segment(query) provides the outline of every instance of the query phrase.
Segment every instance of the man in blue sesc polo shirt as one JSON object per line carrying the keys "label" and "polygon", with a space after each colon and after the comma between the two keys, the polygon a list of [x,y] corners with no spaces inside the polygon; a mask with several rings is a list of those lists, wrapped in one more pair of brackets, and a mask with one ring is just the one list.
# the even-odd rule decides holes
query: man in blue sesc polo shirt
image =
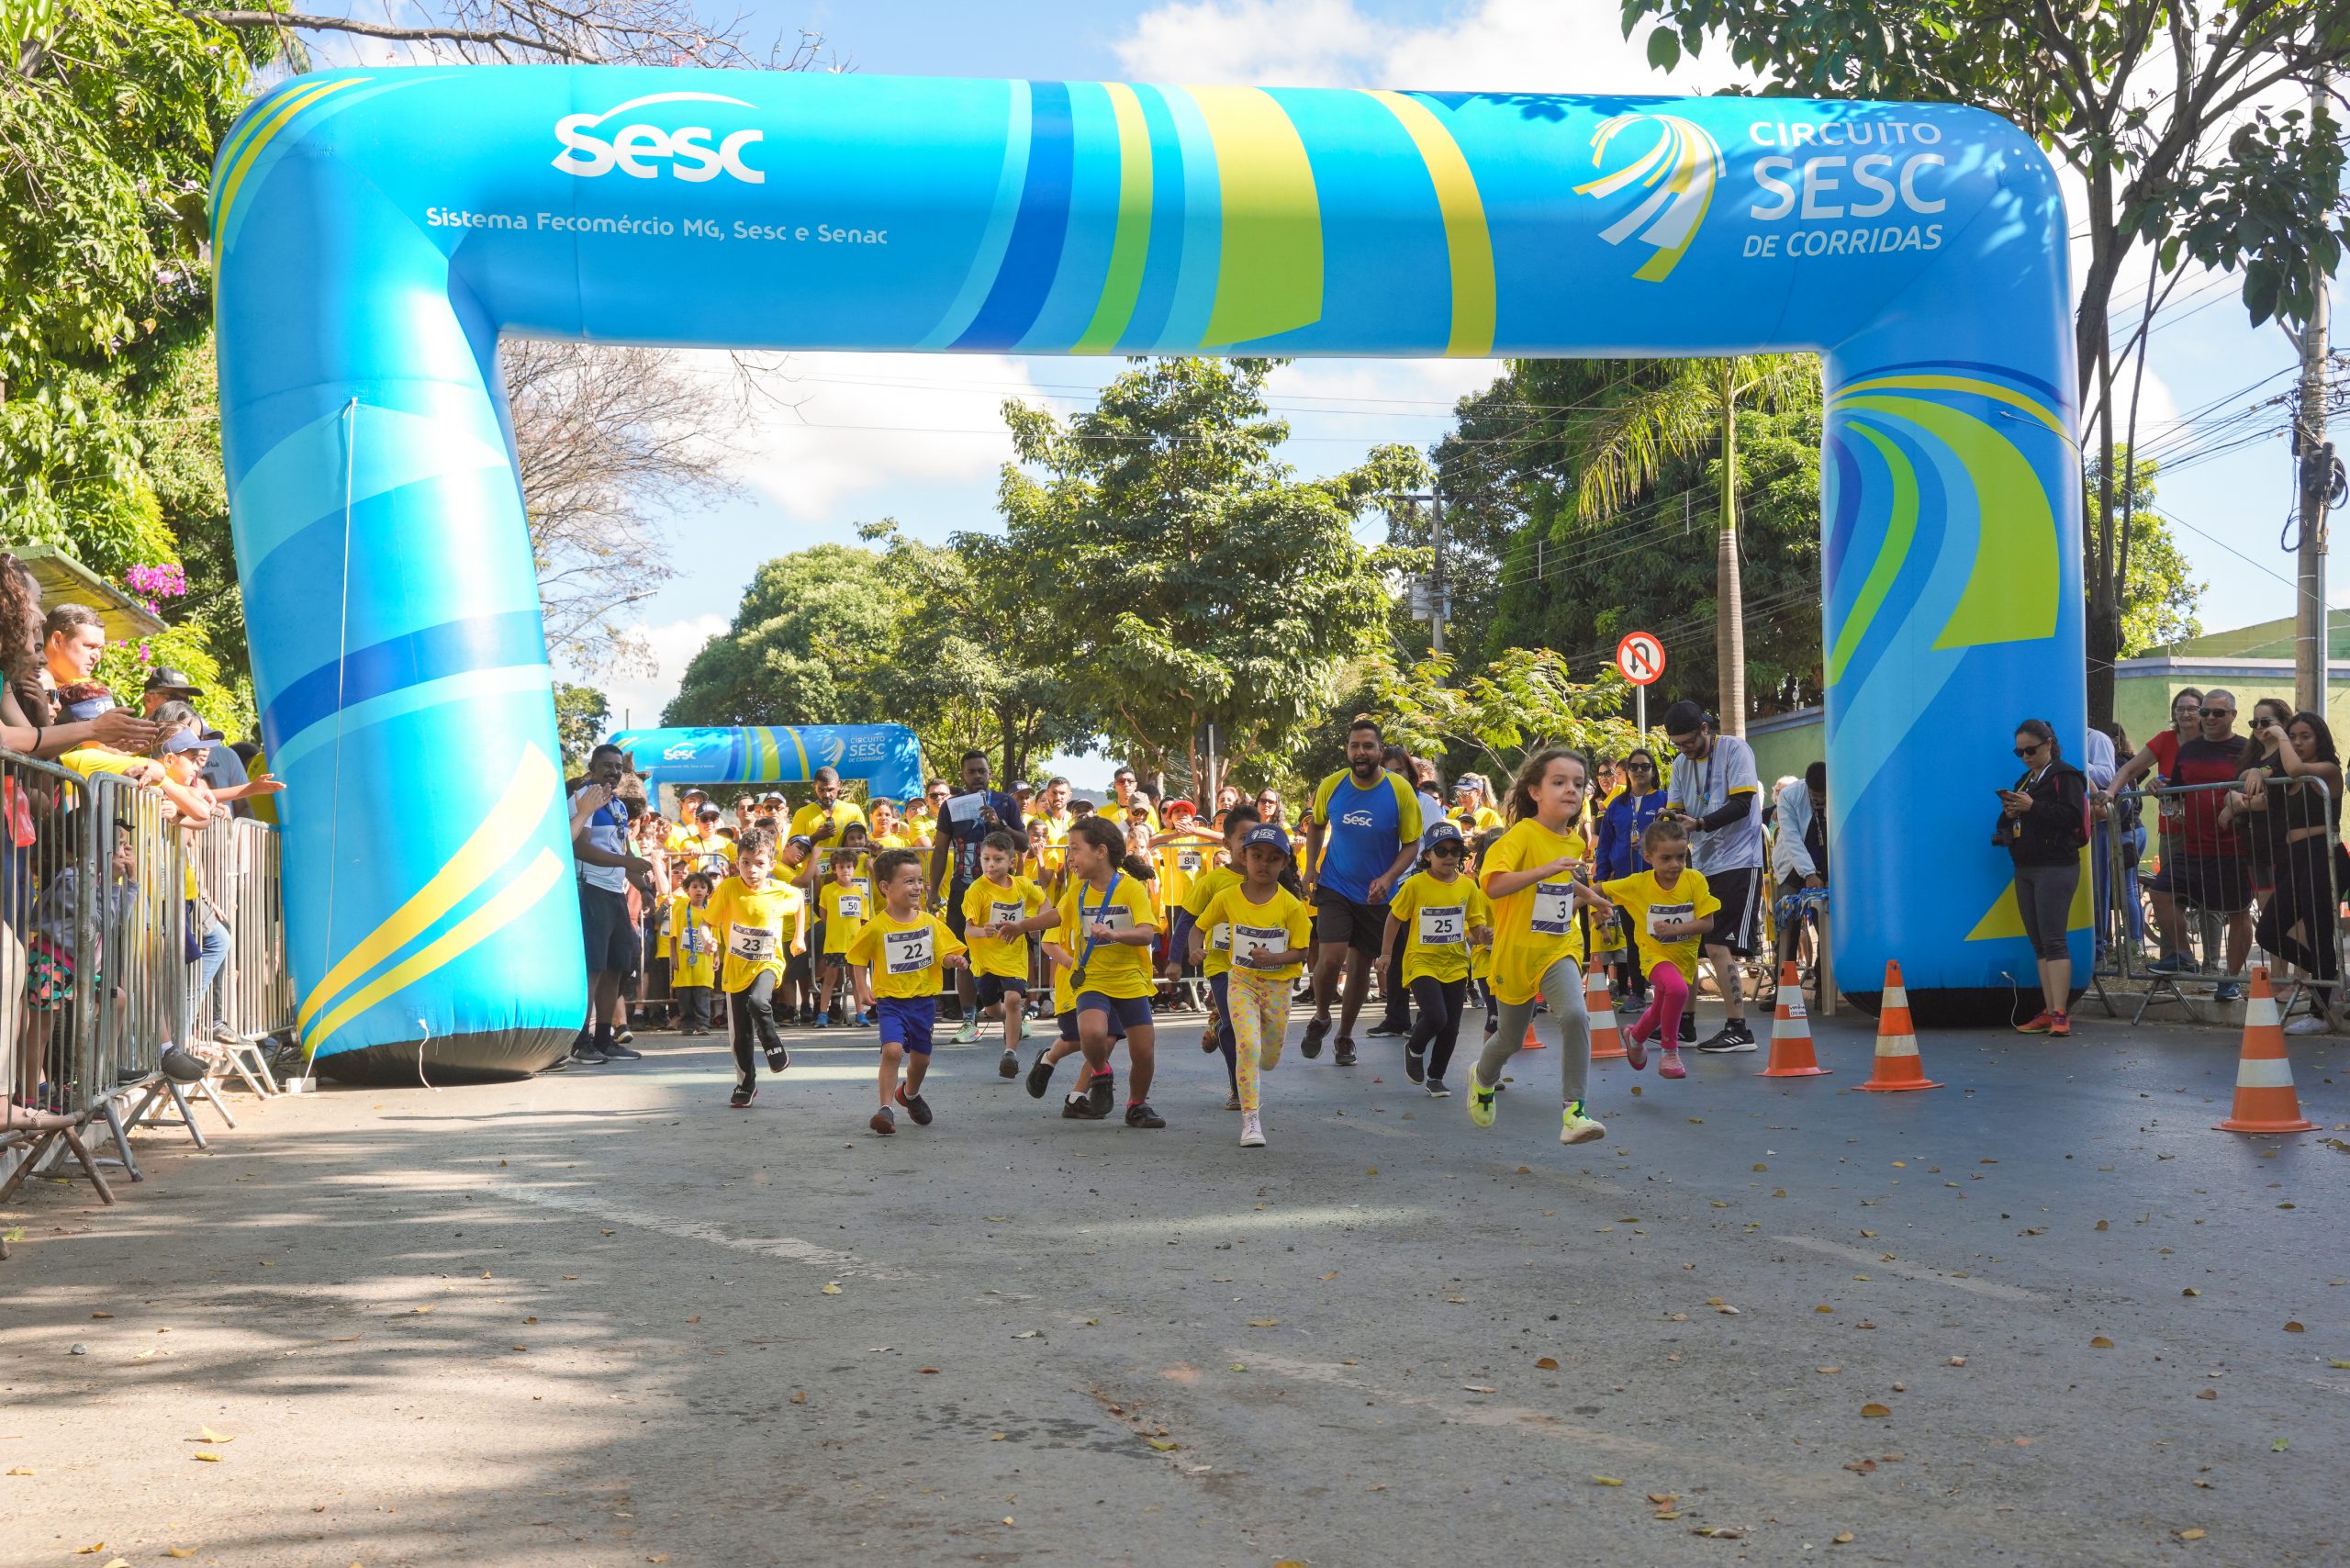
{"label": "man in blue sesc polo shirt", "polygon": [[1382,734],[1369,715],[1355,717],[1347,742],[1348,768],[1326,778],[1313,793],[1307,846],[1309,885],[1315,913],[1314,1015],[1300,1046],[1307,1058],[1317,1057],[1331,1025],[1330,1008],[1343,967],[1346,978],[1335,1058],[1337,1066],[1354,1066],[1356,1056],[1352,1030],[1366,994],[1371,968],[1382,948],[1393,889],[1412,865],[1422,829],[1421,808],[1410,781],[1382,767]]}

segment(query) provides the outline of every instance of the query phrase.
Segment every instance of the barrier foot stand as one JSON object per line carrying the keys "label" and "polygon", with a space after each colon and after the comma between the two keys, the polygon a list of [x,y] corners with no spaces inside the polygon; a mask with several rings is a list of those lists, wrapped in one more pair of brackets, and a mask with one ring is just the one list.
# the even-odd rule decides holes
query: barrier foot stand
{"label": "barrier foot stand", "polygon": [[165,1086],[170,1098],[178,1111],[177,1117],[167,1122],[158,1117],[158,1125],[175,1125],[185,1128],[198,1150],[208,1149],[208,1142],[195,1117],[193,1107],[181,1085],[176,1082],[167,1082]]}
{"label": "barrier foot stand", "polygon": [[227,1048],[225,1065],[228,1070],[234,1073],[246,1088],[257,1100],[268,1097],[267,1092],[247,1062],[249,1046],[241,1044]]}
{"label": "barrier foot stand", "polygon": [[263,1041],[248,1038],[241,1042],[234,1054],[241,1062],[249,1058],[252,1071],[257,1074],[264,1088],[265,1096],[275,1096],[283,1092],[270,1067]]}
{"label": "barrier foot stand", "polygon": [[61,1129],[60,1137],[78,1161],[104,1204],[112,1206],[118,1202],[98,1167],[98,1163],[74,1128]]}
{"label": "barrier foot stand", "polygon": [[56,1140],[56,1129],[52,1128],[36,1135],[24,1148],[22,1159],[0,1177],[0,1204],[6,1204],[14,1194],[26,1178],[34,1171],[44,1156]]}
{"label": "barrier foot stand", "polygon": [[213,1078],[207,1077],[196,1082],[196,1092],[213,1105],[229,1130],[236,1130],[238,1124],[227,1105],[218,1093]]}
{"label": "barrier foot stand", "polygon": [[2104,1008],[2109,1019],[2118,1019],[2119,1014],[2105,986],[2103,973],[2092,972],[2092,987],[2099,1002]]}
{"label": "barrier foot stand", "polygon": [[2132,1020],[2133,1028],[2140,1025],[2147,1010],[2158,1002],[2175,1002],[2185,1011],[2190,1022],[2202,1022],[2193,1003],[2180,988],[2176,978],[2171,976],[2154,977],[2155,983],[2142,994],[2140,1003]]}
{"label": "barrier foot stand", "polygon": [[[118,1162],[133,1183],[143,1182],[143,1173],[140,1170],[128,1139],[128,1129],[117,1100],[109,1094],[102,1103],[101,1113],[108,1127],[110,1135],[120,1155]],[[148,1093],[148,1103],[155,1096],[151,1087]],[[146,1102],[140,1108],[143,1113]],[[137,1125],[135,1115],[131,1125]]]}

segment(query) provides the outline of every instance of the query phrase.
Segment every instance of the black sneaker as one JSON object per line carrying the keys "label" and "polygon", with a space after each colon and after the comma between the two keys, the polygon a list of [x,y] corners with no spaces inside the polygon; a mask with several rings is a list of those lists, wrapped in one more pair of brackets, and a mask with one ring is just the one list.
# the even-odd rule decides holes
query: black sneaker
{"label": "black sneaker", "polygon": [[1732,1054],[1755,1052],[1758,1048],[1756,1039],[1749,1025],[1742,1019],[1728,1020],[1716,1035],[1695,1046],[1695,1050],[1705,1054]]}
{"label": "black sneaker", "polygon": [[916,1126],[930,1126],[934,1119],[933,1112],[923,1096],[917,1094],[909,1096],[901,1084],[895,1092],[896,1103],[906,1109]]}
{"label": "black sneaker", "polygon": [[1053,1071],[1053,1066],[1048,1059],[1049,1047],[1040,1050],[1037,1057],[1028,1071],[1025,1084],[1026,1092],[1032,1098],[1042,1099],[1049,1085]]}
{"label": "black sneaker", "polygon": [[[633,1035],[631,1029],[623,1027],[616,1034],[614,1043],[624,1047],[632,1042]],[[607,1055],[620,1055],[608,1046]]]}
{"label": "black sneaker", "polygon": [[742,1081],[737,1082],[730,1097],[730,1105],[736,1108],[747,1107],[752,1103],[757,1092],[755,1082]]}
{"label": "black sneaker", "polygon": [[1430,1098],[1441,1098],[1449,1097],[1451,1092],[1442,1080],[1438,1078],[1431,1078],[1426,1081],[1426,1092]]}
{"label": "black sneaker", "polygon": [[1397,1025],[1383,1019],[1367,1031],[1367,1037],[1379,1038],[1406,1036],[1409,1033],[1408,1025]]}
{"label": "black sneaker", "polygon": [[868,1122],[868,1126],[877,1135],[892,1136],[896,1130],[893,1113],[889,1107],[885,1106],[877,1111]]}
{"label": "black sneaker", "polygon": [[813,1027],[816,1015],[812,1009],[802,1009],[796,1016],[795,1023],[800,1027]]}
{"label": "black sneaker", "polygon": [[1072,1093],[1065,1099],[1061,1114],[1063,1119],[1079,1120],[1101,1120],[1106,1116],[1107,1107],[1097,1107],[1091,1095],[1080,1090]]}
{"label": "black sneaker", "polygon": [[1130,1127],[1157,1129],[1164,1127],[1168,1124],[1146,1103],[1137,1103],[1127,1106],[1125,1113],[1125,1124]]}
{"label": "black sneaker", "polygon": [[591,1043],[574,1046],[570,1060],[580,1065],[605,1065],[609,1059],[605,1052]]}
{"label": "black sneaker", "polygon": [[1341,1036],[1337,1039],[1334,1058],[1335,1065],[1347,1068],[1356,1065],[1358,1059],[1354,1041],[1348,1036]]}
{"label": "black sneaker", "polygon": [[1015,1051],[1006,1050],[999,1062],[999,1071],[1002,1078],[1010,1079],[1018,1077],[1020,1070]]}
{"label": "black sneaker", "polygon": [[608,1061],[639,1060],[643,1058],[643,1053],[635,1051],[619,1038],[603,1048]]}
{"label": "black sneaker", "polygon": [[1331,1020],[1325,1016],[1310,1020],[1304,1033],[1300,1047],[1302,1055],[1308,1059],[1315,1058],[1320,1055],[1324,1039],[1332,1028]]}
{"label": "black sneaker", "polygon": [[1087,1086],[1086,1093],[1092,1116],[1097,1119],[1106,1117],[1115,1104],[1115,1079],[1113,1073],[1099,1073]]}
{"label": "black sneaker", "polygon": [[1680,1025],[1679,1037],[1682,1044],[1686,1045],[1694,1044],[1697,1038],[1694,1009],[1684,1010]]}
{"label": "black sneaker", "polygon": [[788,1069],[790,1061],[790,1055],[786,1046],[779,1042],[767,1047],[764,1054],[770,1071],[778,1074]]}
{"label": "black sneaker", "polygon": [[1425,1047],[1416,1045],[1409,1045],[1406,1049],[1405,1067],[1407,1076],[1412,1082],[1418,1083],[1425,1081]]}

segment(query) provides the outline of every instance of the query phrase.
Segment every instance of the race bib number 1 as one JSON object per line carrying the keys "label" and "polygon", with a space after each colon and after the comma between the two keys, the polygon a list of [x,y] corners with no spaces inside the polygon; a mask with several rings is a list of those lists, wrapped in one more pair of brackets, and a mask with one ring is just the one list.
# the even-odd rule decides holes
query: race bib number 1
{"label": "race bib number 1", "polygon": [[908,974],[923,972],[932,967],[934,953],[934,929],[927,925],[918,930],[889,932],[884,935],[886,970],[892,974]]}
{"label": "race bib number 1", "polygon": [[748,963],[762,963],[771,957],[778,941],[777,934],[765,927],[729,924],[728,951],[731,956]]}
{"label": "race bib number 1", "polygon": [[1464,906],[1423,906],[1418,913],[1417,938],[1421,946],[1449,946],[1462,945],[1466,935]]}
{"label": "race bib number 1", "polygon": [[1536,885],[1530,913],[1531,929],[1535,934],[1562,935],[1571,932],[1573,901],[1572,882],[1548,882]]}

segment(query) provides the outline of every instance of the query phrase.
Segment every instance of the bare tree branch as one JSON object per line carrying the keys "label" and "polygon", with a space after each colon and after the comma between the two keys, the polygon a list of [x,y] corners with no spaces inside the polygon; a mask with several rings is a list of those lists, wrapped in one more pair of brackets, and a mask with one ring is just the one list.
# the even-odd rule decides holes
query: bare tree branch
{"label": "bare tree branch", "polygon": [[528,37],[507,30],[445,28],[404,28],[369,23],[352,18],[262,11],[218,10],[191,10],[185,14],[234,28],[264,28],[344,33],[397,41],[426,41],[468,43],[489,45],[509,44],[528,50],[543,50],[566,60],[584,62],[595,62],[598,56],[578,52],[552,39]]}

